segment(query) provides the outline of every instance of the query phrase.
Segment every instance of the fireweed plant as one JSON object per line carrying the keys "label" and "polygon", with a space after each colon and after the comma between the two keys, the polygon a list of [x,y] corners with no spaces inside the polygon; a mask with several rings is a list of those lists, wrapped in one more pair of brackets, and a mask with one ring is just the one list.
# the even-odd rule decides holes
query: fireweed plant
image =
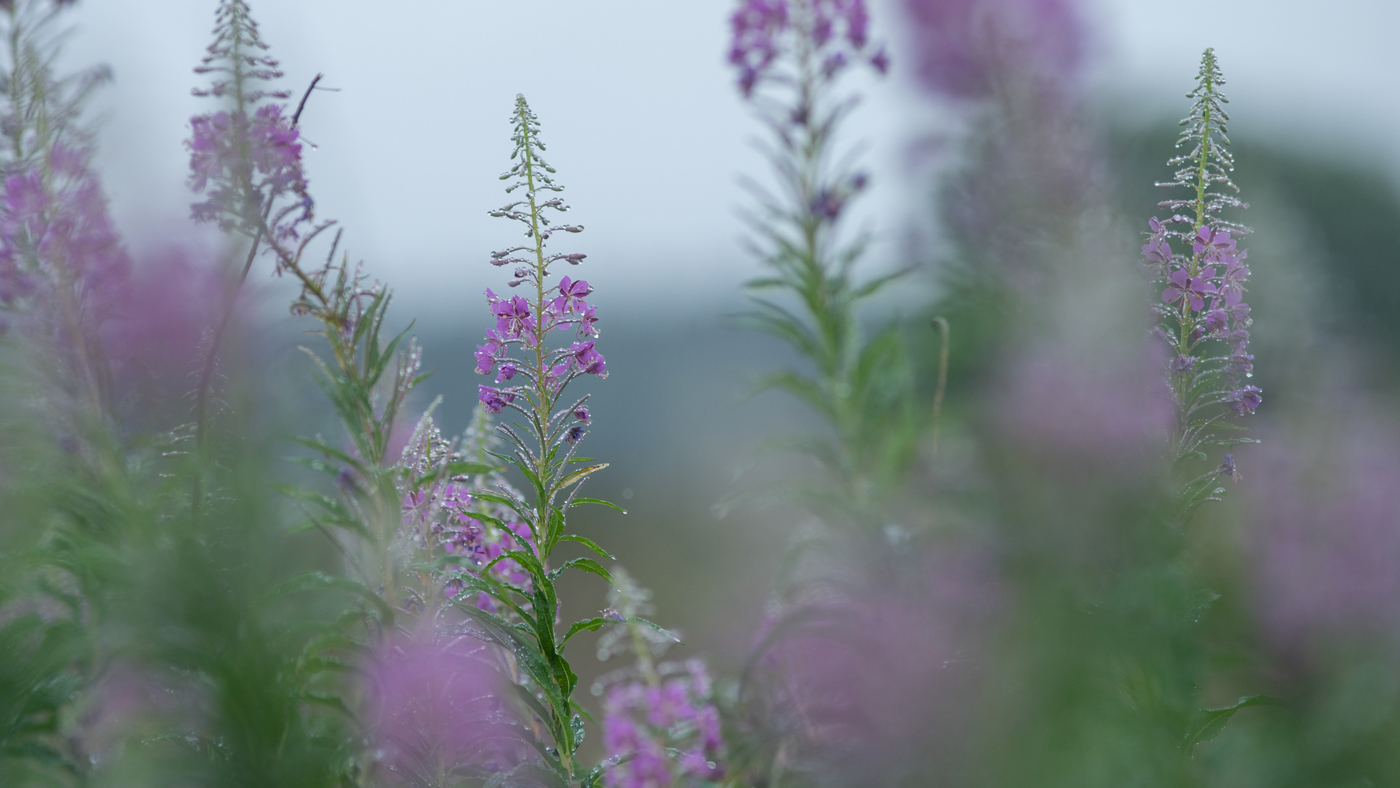
{"label": "fireweed plant", "polygon": [[[1220,607],[1192,560],[1185,528],[1130,555],[1139,533],[1164,525],[1153,493],[1130,489],[1126,519],[1067,504],[1061,517],[1102,520],[1103,551],[1032,556],[1025,533],[1001,530],[1007,551],[964,561],[911,470],[931,442],[915,372],[947,358],[910,359],[901,325],[869,323],[862,310],[893,278],[858,275],[868,238],[845,233],[867,179],[842,149],[843,122],[856,108],[842,81],[858,67],[889,68],[861,0],[744,0],[731,18],[737,89],[765,126],[776,188],[758,193],[752,241],[767,273],[752,284],[751,324],[788,344],[806,367],[764,379],[816,412],[827,431],[782,444],[818,461],[822,477],[792,485],[817,522],[793,550],[739,682],[714,681],[702,661],[667,659],[678,637],[651,623],[651,596],[568,518],[576,505],[615,507],[580,490],[606,464],[580,455],[595,418],[578,386],[607,375],[591,282],[576,278],[584,254],[549,247],[574,232],[534,114],[522,96],[513,107],[509,202],[490,213],[517,223],[525,238],[489,258],[509,276],[485,296],[486,334],[458,359],[482,375],[469,427],[454,437],[418,406],[422,354],[408,331],[390,331],[390,289],[369,278],[315,213],[299,124],[317,90],[288,91],[244,0],[221,0],[199,90],[211,107],[191,120],[188,145],[194,221],[220,227],[239,243],[219,288],[193,305],[206,336],[179,374],[191,423],[158,435],[127,416],[133,349],[116,326],[157,312],[109,218],[80,109],[104,71],[56,78],[54,24],[68,2],[0,1],[0,177],[0,382],[7,397],[0,427],[0,785],[569,786],[1016,784],[1020,785],[1207,785],[1239,739],[1208,744],[1228,723],[1263,741],[1274,731],[1235,714],[1267,697],[1202,710],[1202,697],[1236,680],[1210,663]],[[1180,478],[1180,522],[1234,479],[1237,420],[1255,410],[1243,228],[1226,217],[1236,207],[1219,66],[1208,49],[1169,186],[1193,192],[1165,202],[1143,248],[1176,416],[1167,450]],[[256,370],[237,370],[239,286],[259,262],[299,286],[290,311],[326,343],[306,353],[343,434],[296,438],[312,480],[293,485],[249,443]],[[1309,514],[1284,506],[1286,541],[1263,544],[1274,628],[1332,628],[1336,616],[1295,588],[1298,576],[1373,557],[1370,528],[1386,534],[1392,507],[1368,480],[1396,473],[1371,443],[1347,456],[1344,482]],[[572,568],[609,581],[608,608],[576,622],[561,619],[560,576]],[[567,646],[597,631],[596,718],[585,709]],[[1357,520],[1339,559],[1313,544],[1312,521]],[[1389,616],[1391,593],[1331,583],[1336,599],[1362,599],[1366,619]],[[1296,493],[1313,469],[1287,462],[1263,475]],[[974,641],[993,618],[1014,645],[998,656]],[[987,482],[1005,497],[1054,477]],[[1026,580],[1001,570],[1008,554],[1042,576]],[[1023,518],[1058,536],[1043,506]],[[603,760],[585,763],[588,728]],[[1298,725],[1297,743],[1327,738]]]}
{"label": "fireweed plant", "polygon": [[[738,91],[768,132],[761,148],[770,161],[775,190],[748,183],[758,207],[750,215],[751,247],[766,273],[748,284],[752,308],[743,321],[789,346],[805,366],[760,378],[757,389],[778,389],[796,398],[823,421],[824,433],[783,440],[764,448],[787,448],[815,461],[821,474],[790,484],[790,493],[815,519],[788,548],[767,616],[740,678],[732,709],[731,765],[739,780],[768,785],[812,784],[861,776],[879,784],[897,784],[901,751],[912,730],[886,737],[882,719],[899,719],[904,709],[875,710],[861,688],[875,673],[899,682],[907,665],[887,658],[899,649],[862,648],[862,641],[881,638],[881,620],[901,620],[921,600],[920,551],[912,545],[924,526],[920,510],[901,509],[907,475],[918,454],[927,422],[918,403],[903,324],[886,319],[869,331],[864,306],[908,270],[869,278],[857,272],[871,236],[847,231],[852,205],[869,184],[840,135],[858,101],[842,84],[855,68],[869,67],[882,76],[890,67],[885,48],[871,40],[869,11],[863,0],[744,0],[732,14],[729,61],[736,70]],[[909,684],[907,697],[919,697],[927,686]]]}
{"label": "fireweed plant", "polygon": [[749,182],[758,204],[751,222],[753,252],[763,261],[768,274],[748,283],[753,310],[744,316],[745,323],[788,344],[811,368],[811,372],[783,371],[761,379],[758,387],[783,390],[817,413],[832,431],[829,437],[796,440],[795,447],[819,461],[828,475],[820,482],[794,491],[825,516],[836,516],[859,532],[878,532],[888,524],[881,506],[907,466],[918,439],[909,366],[896,324],[882,326],[869,338],[862,330],[859,306],[907,271],[861,280],[855,270],[870,241],[865,234],[850,240],[841,232],[851,204],[865,189],[869,180],[840,149],[839,130],[858,102],[840,89],[841,78],[862,64],[884,75],[890,64],[885,48],[870,41],[869,16],[864,1],[794,0],[742,2],[731,18],[732,40],[727,59],[738,72],[738,90],[770,133],[764,151],[776,177],[776,194]]}
{"label": "fireweed plant", "polygon": [[[1159,206],[1174,212],[1165,222],[1152,217],[1148,241],[1142,248],[1145,270],[1162,287],[1160,304],[1153,308],[1160,323],[1153,333],[1167,343],[1170,353],[1167,376],[1176,411],[1169,457],[1177,469],[1208,458],[1207,449],[1253,442],[1250,438],[1228,436],[1229,431],[1244,429],[1229,419],[1252,414],[1261,402],[1261,389],[1246,382],[1252,377],[1253,355],[1249,353],[1250,306],[1243,300],[1250,271],[1246,265],[1247,251],[1237,243],[1250,229],[1220,216],[1223,210],[1246,208],[1231,177],[1235,162],[1228,149],[1226,99],[1220,89],[1224,82],[1213,49],[1203,53],[1196,88],[1187,96],[1196,99],[1176,146],[1189,151],[1167,162],[1176,169],[1173,181],[1156,184],[1164,188],[1185,188],[1195,193],[1190,197],[1165,200]],[[1182,515],[1187,516],[1206,500],[1219,500],[1225,488],[1216,486],[1220,478],[1240,479],[1232,453],[1225,453],[1218,467],[1186,482],[1181,493]]]}

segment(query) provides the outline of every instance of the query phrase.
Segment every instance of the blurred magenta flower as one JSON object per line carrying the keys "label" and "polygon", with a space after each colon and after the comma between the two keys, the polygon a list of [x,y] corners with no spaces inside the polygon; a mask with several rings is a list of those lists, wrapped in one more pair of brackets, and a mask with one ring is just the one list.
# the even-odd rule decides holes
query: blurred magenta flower
{"label": "blurred magenta flower", "polygon": [[961,99],[981,99],[1004,87],[1008,80],[1029,78],[1051,82],[1072,79],[1083,61],[1085,45],[1084,27],[1075,3],[1070,0],[903,0],[918,75],[923,85],[933,92]]}
{"label": "blurred magenta flower", "polygon": [[467,777],[506,771],[524,761],[528,732],[510,704],[504,702],[509,685],[500,656],[493,647],[467,636],[452,636],[423,632],[416,635],[396,634],[376,649],[365,673],[369,702],[368,724],[379,763],[406,785],[441,786],[456,784]]}
{"label": "blurred magenta flower", "polygon": [[885,573],[881,587],[859,587],[828,577],[842,592],[819,593],[768,619],[760,646],[747,669],[740,698],[753,741],[767,741],[780,768],[817,777],[818,784],[879,785],[919,784],[916,777],[935,767],[948,778],[973,764],[971,734],[979,721],[984,679],[990,666],[990,635],[1004,606],[1005,591],[993,559],[981,550],[952,548],[918,558],[911,555],[900,573]]}
{"label": "blurred magenta flower", "polygon": [[1379,642],[1393,649],[1400,646],[1400,515],[1400,430],[1393,421],[1364,404],[1334,408],[1320,437],[1301,427],[1269,431],[1257,448],[1247,491],[1245,538],[1253,569],[1254,602],[1265,631],[1289,651],[1318,655],[1334,647],[1359,641]]}
{"label": "blurred magenta flower", "polygon": [[864,0],[742,0],[730,18],[731,38],[728,60],[739,72],[738,84],[745,99],[750,98],[758,85],[765,80],[790,78],[774,72],[781,67],[784,54],[798,52],[798,67],[814,67],[825,80],[832,80],[853,61],[866,61],[883,75],[889,68],[889,56],[883,46],[872,46],[869,36],[869,14]]}
{"label": "blurred magenta flower", "polygon": [[[1113,474],[1145,472],[1164,458],[1173,421],[1173,405],[1161,372],[1166,360],[1157,361],[1153,347],[1137,354],[1061,347],[1037,347],[1011,362],[1003,373],[1001,392],[992,411],[999,434],[1020,453],[1047,469],[1087,475],[1104,472]],[[1173,364],[1183,364],[1179,356]]]}
{"label": "blurred magenta flower", "polygon": [[3,212],[0,216],[0,304],[14,308],[20,298],[34,294],[48,311],[70,310],[91,330],[110,314],[123,283],[130,274],[131,261],[107,214],[107,202],[97,176],[90,168],[91,151],[58,144],[49,151],[46,164],[13,173],[3,180]]}
{"label": "blurred magenta flower", "polygon": [[686,783],[684,777],[713,781],[724,775],[719,761],[722,744],[719,712],[710,701],[711,685],[704,664],[696,659],[684,663],[684,673],[655,677],[655,683],[636,680],[616,684],[607,691],[604,700],[604,746],[608,756],[622,761],[605,772],[604,784],[613,788],[663,788]]}

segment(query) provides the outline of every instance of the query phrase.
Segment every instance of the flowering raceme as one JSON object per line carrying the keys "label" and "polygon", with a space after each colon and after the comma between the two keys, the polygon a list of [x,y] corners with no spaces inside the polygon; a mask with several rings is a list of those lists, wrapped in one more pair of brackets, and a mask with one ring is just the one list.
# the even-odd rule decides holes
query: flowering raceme
{"label": "flowering raceme", "polygon": [[191,177],[189,186],[197,193],[208,193],[208,199],[193,206],[192,217],[198,222],[219,222],[224,229],[232,229],[240,216],[261,214],[273,201],[285,195],[294,195],[302,201],[302,214],[279,226],[277,232],[285,238],[296,238],[296,225],[311,218],[311,204],[301,166],[299,132],[283,114],[284,108],[276,103],[260,106],[251,119],[242,113],[221,111],[191,118],[192,135],[189,141]]}
{"label": "flowering raceme", "polygon": [[[545,254],[545,244],[555,232],[579,233],[583,227],[564,224],[552,225],[545,208],[564,213],[569,207],[556,194],[563,190],[550,178],[554,170],[539,156],[545,147],[538,140],[538,122],[522,97],[518,97],[514,139],[522,153],[516,164],[503,178],[520,178],[507,192],[524,188],[526,199],[510,202],[490,215],[522,222],[531,243],[492,253],[491,263],[497,266],[515,266],[509,286],[533,285],[535,300],[519,296],[501,297],[488,288],[485,296],[496,326],[486,332],[486,340],[475,352],[477,374],[496,374],[496,384],[508,382],[520,375],[522,383],[507,387],[479,385],[479,401],[490,414],[509,408],[526,413],[516,398],[525,397],[536,403],[550,402],[571,381],[581,375],[607,376],[606,360],[594,345],[598,334],[596,309],[584,299],[594,291],[588,282],[563,276],[556,287],[547,284],[550,266],[562,261],[577,266],[586,255],[574,253]],[[578,339],[566,347],[550,347],[547,340],[550,332],[571,327]],[[535,260],[515,255],[533,251]]]}
{"label": "flowering raceme", "polygon": [[[1243,300],[1249,273],[1247,253],[1237,242],[1249,229],[1218,216],[1223,209],[1249,207],[1235,196],[1239,192],[1229,175],[1233,168],[1226,128],[1225,98],[1218,88],[1224,83],[1212,49],[1204,52],[1196,89],[1188,95],[1196,100],[1177,145],[1190,147],[1190,152],[1169,160],[1176,169],[1174,180],[1158,186],[1190,188],[1195,197],[1162,201],[1160,206],[1174,212],[1165,222],[1152,217],[1146,242],[1142,247],[1142,269],[1160,285],[1160,303],[1153,308],[1160,322],[1153,333],[1167,344],[1170,356],[1168,380],[1176,407],[1176,423],[1171,448],[1173,461],[1205,457],[1204,446],[1233,446],[1249,440],[1217,437],[1216,431],[1231,427],[1224,418],[1251,414],[1262,404],[1260,388],[1244,383],[1252,374],[1254,356],[1249,351],[1250,306]],[[1186,511],[1224,491],[1213,487],[1218,477],[1238,478],[1232,453],[1218,468],[1188,483]]]}
{"label": "flowering raceme", "polygon": [[711,680],[702,660],[656,663],[677,640],[673,634],[648,626],[636,616],[653,612],[650,591],[637,585],[630,575],[620,567],[614,571],[614,583],[604,617],[615,624],[599,639],[598,656],[604,660],[616,655],[631,655],[634,664],[604,676],[591,690],[604,698],[603,742],[610,766],[604,774],[604,784],[612,788],[665,788],[698,780],[718,780],[724,777],[720,715],[712,700]]}
{"label": "flowering raceme", "polygon": [[197,193],[207,194],[207,199],[192,206],[192,218],[198,222],[216,222],[226,231],[235,229],[256,239],[269,222],[276,241],[299,239],[298,225],[313,219],[313,205],[302,168],[297,115],[287,117],[285,105],[261,102],[265,99],[287,99],[288,92],[264,90],[257,85],[282,77],[277,60],[263,53],[267,50],[244,0],[223,0],[218,10],[214,39],[196,72],[217,74],[210,88],[194,91],[195,95],[230,99],[231,109],[191,117],[191,138],[185,142],[190,154],[190,188]]}
{"label": "flowering raceme", "polygon": [[727,59],[739,72],[738,84],[744,96],[749,98],[760,82],[777,77],[773,69],[783,63],[785,55],[798,46],[811,48],[810,66],[818,70],[824,79],[830,80],[853,60],[865,60],[882,74],[888,70],[889,58],[883,46],[872,47],[869,36],[869,16],[864,0],[745,0],[731,16],[731,44]]}
{"label": "flowering raceme", "polygon": [[984,98],[1002,87],[1008,79],[1030,78],[1048,82],[1065,81],[1079,66],[1083,56],[1084,33],[1071,0],[904,0],[903,5],[910,24],[910,34],[917,44],[915,65],[921,81],[929,88],[960,99]]}
{"label": "flowering raceme", "polygon": [[[58,144],[48,152],[46,166],[12,174],[5,178],[3,188],[3,213],[0,217],[0,304],[13,307],[19,298],[41,291],[47,299],[58,298],[64,290],[88,319],[99,320],[109,312],[119,286],[129,275],[130,261],[110,220],[100,182],[89,166],[90,152]],[[50,308],[60,309],[60,302],[55,301]]]}
{"label": "flowering raceme", "polygon": [[[613,757],[631,756],[607,772],[604,784],[613,788],[665,788],[675,784],[674,771],[695,779],[717,779],[724,774],[714,760],[722,745],[719,714],[709,701],[710,681],[702,662],[694,660],[685,663],[685,673],[656,678],[656,683],[630,682],[617,684],[608,690],[604,699],[604,747]],[[676,769],[668,750],[677,752],[674,761]]]}
{"label": "flowering raceme", "polygon": [[435,638],[426,631],[415,636],[401,635],[386,640],[372,657],[367,678],[370,691],[369,729],[378,747],[378,761],[406,785],[441,785],[442,775],[494,774],[507,771],[527,759],[523,726],[511,707],[502,701],[508,687],[496,650],[469,636]]}

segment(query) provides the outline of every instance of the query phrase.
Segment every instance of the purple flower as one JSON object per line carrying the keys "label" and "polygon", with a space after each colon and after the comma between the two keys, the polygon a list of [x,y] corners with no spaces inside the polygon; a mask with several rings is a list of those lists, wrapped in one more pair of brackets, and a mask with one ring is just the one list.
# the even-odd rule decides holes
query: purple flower
{"label": "purple flower", "polygon": [[1243,352],[1242,350],[1238,350],[1231,355],[1227,361],[1225,369],[1229,380],[1232,381],[1239,375],[1244,374],[1248,374],[1252,372],[1254,356]]}
{"label": "purple flower", "polygon": [[1228,453],[1223,456],[1222,462],[1217,470],[1221,475],[1231,479],[1233,482],[1237,483],[1242,479],[1241,475],[1237,471],[1233,455]]}
{"label": "purple flower", "polygon": [[1247,255],[1244,251],[1237,255],[1229,255],[1221,286],[1221,291],[1235,297],[1237,303],[1243,291],[1243,283],[1249,277],[1250,272],[1243,262]]}
{"label": "purple flower", "polygon": [[479,385],[479,401],[484,405],[487,412],[492,413],[498,413],[505,407],[514,400],[516,394],[483,385]]}
{"label": "purple flower", "polygon": [[1193,254],[1200,256],[1206,262],[1220,262],[1227,253],[1232,252],[1236,249],[1236,243],[1228,231],[1219,230],[1203,225],[1198,231],[1193,241]]}
{"label": "purple flower", "polygon": [[498,383],[511,380],[517,372],[515,365],[510,363],[501,364],[496,381]]}
{"label": "purple flower", "polygon": [[589,423],[591,419],[589,409],[585,406],[580,406],[574,410],[573,414],[576,419],[585,423],[585,424]]}
{"label": "purple flower", "polygon": [[508,697],[508,683],[497,648],[467,637],[439,639],[427,631],[414,635],[394,635],[372,653],[364,679],[369,695],[368,730],[387,767],[394,771],[412,773],[426,764],[445,772],[469,766],[490,771],[506,771],[527,759],[526,744],[518,735],[502,736],[502,732],[519,729],[524,724],[501,698]]}
{"label": "purple flower", "polygon": [[1196,361],[1195,357],[1184,354],[1180,354],[1171,362],[1171,371],[1178,373],[1188,373],[1194,368]]}
{"label": "purple flower", "polygon": [[1223,309],[1213,309],[1205,315],[1205,330],[1213,336],[1217,336],[1228,330],[1228,315]]}
{"label": "purple flower", "polygon": [[812,199],[811,211],[813,215],[821,219],[832,221],[838,218],[844,205],[844,200],[841,195],[830,189],[823,189]]}
{"label": "purple flower", "polygon": [[497,318],[496,329],[504,337],[515,338],[524,336],[533,339],[536,323],[529,302],[519,295],[508,299],[500,299],[491,303],[492,314]]}
{"label": "purple flower", "polygon": [[488,342],[486,345],[478,345],[475,353],[477,374],[490,374],[494,369],[497,360],[496,356],[503,348],[493,343]]}
{"label": "purple flower", "polygon": [[594,340],[587,340],[581,343],[573,343],[570,352],[579,370],[587,374],[592,374],[602,377],[606,377],[607,373],[605,358],[594,349]]}
{"label": "purple flower", "polygon": [[552,308],[558,315],[585,308],[589,305],[582,299],[591,293],[592,289],[585,280],[571,280],[568,276],[564,276],[559,286],[560,295],[552,301]]}
{"label": "purple flower", "polygon": [[1066,0],[904,0],[908,34],[913,39],[918,57],[916,65],[919,78],[928,89],[960,99],[975,99],[990,95],[998,84],[1013,79],[1053,80],[1066,78],[1078,69],[1084,52],[1084,27],[1073,3]]}
{"label": "purple flower", "polygon": [[569,428],[565,436],[566,441],[571,445],[575,443],[579,440],[586,434],[586,430],[582,426],[574,425]]}
{"label": "purple flower", "polygon": [[1234,413],[1238,416],[1254,413],[1262,402],[1261,389],[1254,386],[1245,386],[1244,388],[1231,394],[1228,402]]}
{"label": "purple flower", "polygon": [[1203,276],[1191,278],[1184,269],[1179,269],[1170,276],[1171,285],[1163,291],[1162,298],[1163,302],[1172,303],[1184,301],[1190,304],[1191,309],[1198,311],[1203,309],[1205,295],[1217,292],[1216,286],[1207,280],[1210,275],[1209,270],[1203,272]]}

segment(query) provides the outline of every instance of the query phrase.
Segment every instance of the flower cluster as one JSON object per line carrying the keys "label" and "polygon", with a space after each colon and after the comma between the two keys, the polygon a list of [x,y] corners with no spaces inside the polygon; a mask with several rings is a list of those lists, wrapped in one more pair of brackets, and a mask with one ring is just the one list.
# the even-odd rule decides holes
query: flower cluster
{"label": "flower cluster", "polygon": [[283,196],[295,195],[300,210],[289,212],[278,225],[276,232],[283,238],[295,238],[297,225],[312,218],[312,206],[302,168],[299,132],[284,114],[284,106],[277,104],[267,104],[258,108],[250,119],[244,112],[219,112],[191,118],[192,136],[186,143],[190,153],[190,188],[197,193],[207,193],[207,199],[192,206],[192,217],[198,222],[218,222],[225,231],[235,227],[255,232],[258,217],[262,216],[273,202]]}
{"label": "flower cluster", "polygon": [[612,766],[606,770],[604,784],[613,788],[666,788],[686,779],[717,780],[725,774],[720,762],[722,745],[720,720],[717,708],[711,702],[711,683],[703,662],[697,659],[659,664],[655,662],[677,641],[675,635],[648,624],[641,616],[654,612],[650,591],[638,585],[626,570],[618,566],[613,573],[613,586],[608,595],[609,606],[600,617],[617,623],[598,639],[599,660],[630,654],[633,664],[603,676],[592,686],[593,695],[604,695],[604,746]]}
{"label": "flower cluster", "polygon": [[960,99],[977,99],[990,95],[1009,80],[1035,79],[1048,83],[1073,74],[1082,60],[1084,45],[1083,27],[1074,3],[1067,0],[903,0],[911,36],[917,43],[917,72],[923,85],[936,92]]}
{"label": "flower cluster", "polygon": [[[289,98],[287,91],[260,89],[259,84],[281,78],[278,61],[265,54],[266,48],[244,0],[223,0],[216,14],[215,40],[195,72],[217,75],[209,88],[194,90],[194,95],[228,99],[232,109],[191,117],[192,134],[185,144],[191,155],[189,184],[194,193],[207,193],[207,199],[192,206],[192,218],[199,222],[217,222],[224,231],[235,229],[255,237],[269,222],[276,240],[298,239],[298,225],[313,220],[313,205],[302,168],[297,116],[288,117],[284,105],[263,100]],[[273,205],[285,196],[292,199],[278,207]]]}
{"label": "flower cluster", "polygon": [[[1142,246],[1143,270],[1161,286],[1160,303],[1153,307],[1159,322],[1153,333],[1166,342],[1169,354],[1168,379],[1177,413],[1172,450],[1173,460],[1203,456],[1207,444],[1228,447],[1248,440],[1212,437],[1225,417],[1252,414],[1261,404],[1261,389],[1245,382],[1252,374],[1254,356],[1249,351],[1250,308],[1244,299],[1248,277],[1247,254],[1237,241],[1250,230],[1218,216],[1223,209],[1249,207],[1235,196],[1239,190],[1230,177],[1234,161],[1227,148],[1225,98],[1219,89],[1223,81],[1212,49],[1204,52],[1196,89],[1188,95],[1196,100],[1177,145],[1191,150],[1168,161],[1176,169],[1173,181],[1157,185],[1192,189],[1193,198],[1165,200],[1159,205],[1174,212],[1167,220],[1150,219],[1147,242]],[[1216,497],[1210,488],[1219,476],[1238,478],[1232,454],[1216,470],[1197,480],[1188,496],[1195,503]]]}
{"label": "flower cluster", "polygon": [[[401,505],[401,533],[435,562],[445,564],[441,589],[448,599],[454,599],[463,592],[465,574],[478,575],[484,570],[495,580],[511,584],[531,592],[532,576],[514,560],[504,556],[508,551],[521,550],[533,552],[535,544],[528,525],[514,520],[508,508],[494,505],[471,494],[472,486],[464,479],[431,482],[404,490]],[[417,475],[436,473],[461,457],[442,437],[430,417],[425,416],[404,451],[401,466]],[[482,609],[496,611],[498,606],[487,594],[480,594],[475,603]]]}
{"label": "flower cluster", "polygon": [[[610,757],[628,758],[606,772],[605,785],[615,788],[666,788],[677,783],[677,773],[699,779],[718,779],[723,773],[717,762],[722,744],[718,711],[709,701],[710,681],[702,661],[690,660],[684,664],[684,673],[658,678],[657,683],[631,682],[616,685],[609,689],[604,700],[604,745]],[[673,761],[669,751],[677,752]]]}
{"label": "flower cluster", "polygon": [[816,69],[828,80],[854,61],[865,60],[883,75],[889,68],[889,57],[883,45],[872,45],[869,36],[869,16],[864,0],[745,0],[731,17],[732,38],[727,60],[739,70],[739,85],[745,97],[750,97],[759,83],[772,77],[774,68],[788,49],[801,49],[803,64]]}
{"label": "flower cluster", "polygon": [[368,731],[376,745],[375,758],[377,765],[397,775],[407,785],[437,784],[430,779],[442,773],[483,772],[487,774],[506,771],[526,760],[527,752],[521,722],[511,706],[503,701],[508,686],[496,652],[474,638],[444,636],[426,630],[413,635],[398,633],[373,650],[365,676],[369,692]]}
{"label": "flower cluster", "polygon": [[[485,343],[477,346],[475,354],[477,374],[494,375],[497,386],[479,385],[479,400],[489,413],[498,413],[508,407],[524,412],[516,400],[523,395],[538,403],[555,398],[572,379],[584,374],[607,377],[606,358],[596,349],[595,339],[598,335],[596,308],[585,299],[594,291],[587,281],[563,276],[556,287],[547,284],[550,266],[561,261],[577,266],[586,256],[580,253],[545,253],[545,244],[555,231],[582,232],[582,225],[552,225],[546,209],[563,212],[569,208],[556,194],[564,189],[550,178],[554,171],[540,155],[545,148],[538,138],[538,122],[522,96],[518,96],[515,117],[516,165],[502,177],[519,179],[507,189],[508,194],[524,187],[525,196],[489,213],[524,223],[529,244],[494,252],[491,261],[494,266],[515,266],[509,285],[534,284],[535,300],[520,296],[501,297],[488,288],[485,295],[495,326],[487,330]],[[566,347],[549,348],[546,337],[555,329],[573,327],[577,340]],[[577,425],[571,428],[571,442],[582,435]],[[522,382],[512,386],[499,386],[519,377]],[[588,418],[576,417],[585,424]],[[511,355],[516,348],[523,352]]]}
{"label": "flower cluster", "polygon": [[13,308],[23,297],[43,293],[43,297],[62,299],[51,306],[96,318],[103,314],[130,271],[130,260],[110,220],[100,183],[89,167],[89,151],[57,144],[48,153],[46,165],[8,175],[3,184],[3,211],[0,215],[0,305]]}
{"label": "flower cluster", "polygon": [[1168,239],[1166,226],[1155,217],[1149,223],[1149,240],[1142,248],[1146,265],[1164,286],[1158,311],[1168,327],[1159,327],[1157,333],[1177,352],[1171,363],[1171,371],[1186,376],[1197,370],[1197,347],[1208,340],[1220,340],[1227,344],[1228,356],[1203,361],[1223,361],[1221,378],[1229,392],[1228,404],[1236,415],[1252,414],[1260,403],[1259,388],[1249,385],[1239,386],[1241,376],[1248,377],[1252,372],[1254,356],[1248,352],[1250,318],[1250,307],[1243,299],[1249,270],[1245,263],[1247,251],[1238,247],[1230,232],[1202,225],[1191,240],[1191,254],[1175,254]]}

